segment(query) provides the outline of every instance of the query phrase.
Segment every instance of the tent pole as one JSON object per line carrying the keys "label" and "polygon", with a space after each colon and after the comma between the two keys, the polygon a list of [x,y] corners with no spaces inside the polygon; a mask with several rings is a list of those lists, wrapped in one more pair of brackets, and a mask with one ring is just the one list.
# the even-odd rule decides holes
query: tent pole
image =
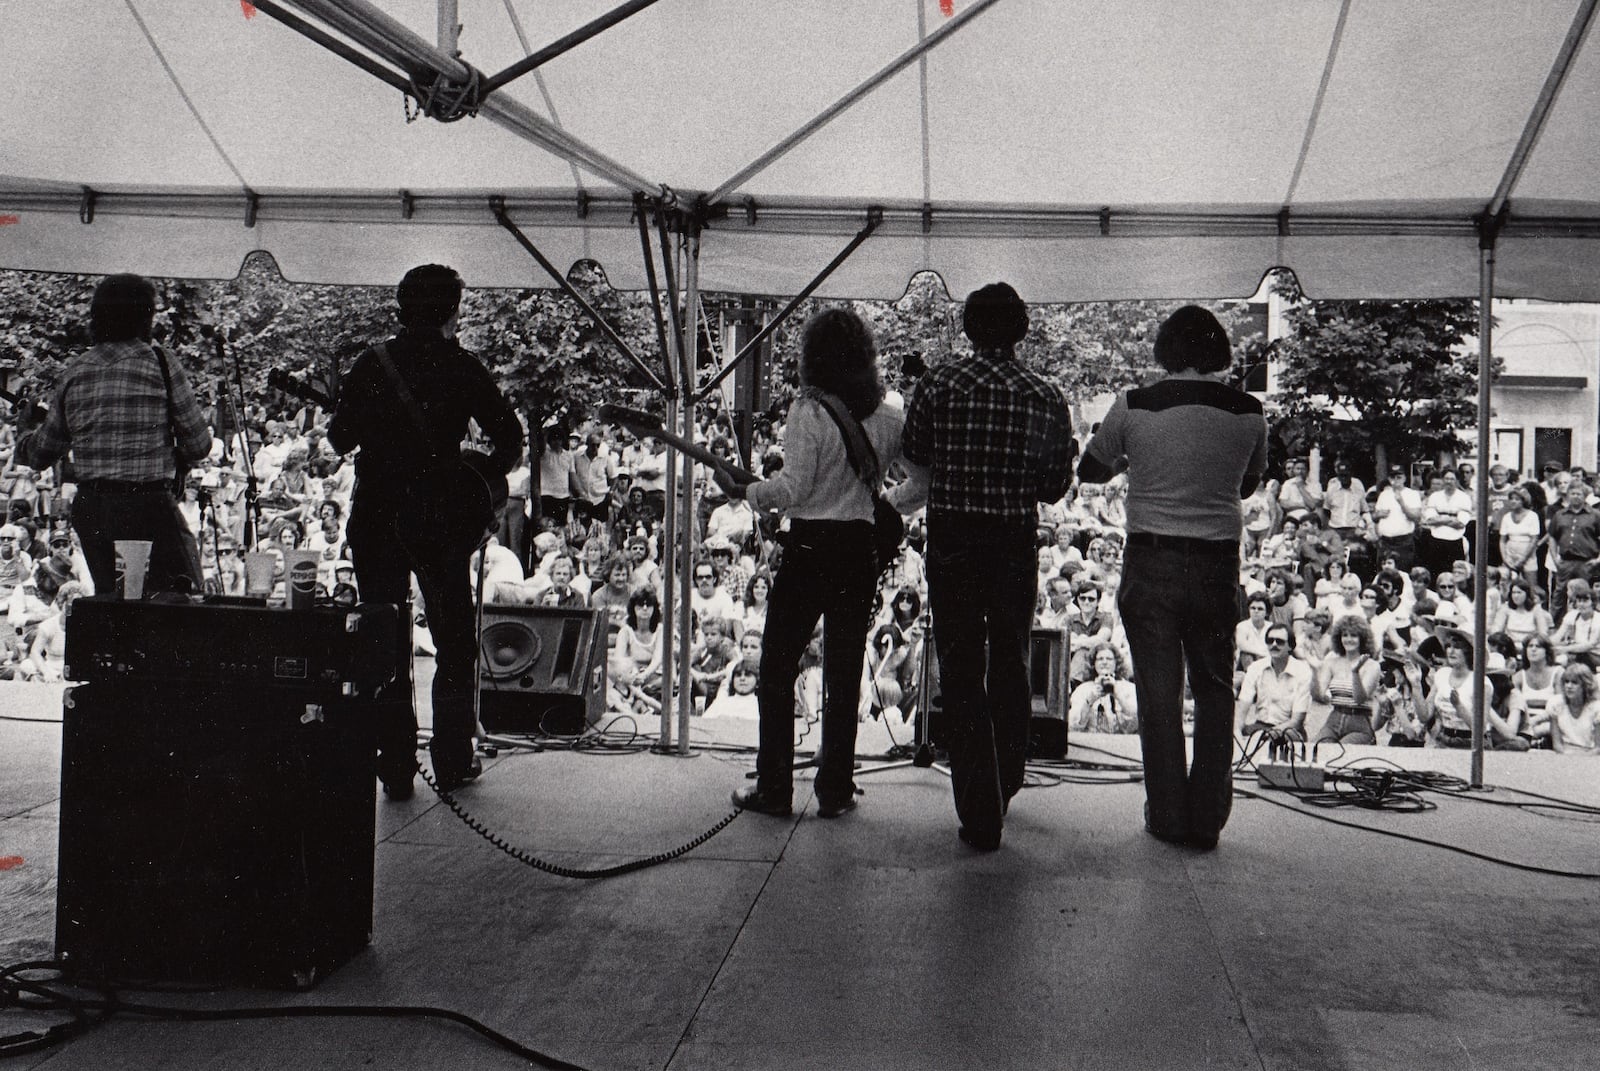
{"label": "tent pole", "polygon": [[495,218],[540,265],[566,295],[577,303],[608,339],[639,372],[646,377],[657,390],[667,394],[669,388],[638,356],[627,343],[605,319],[571,284],[509,217],[501,203],[494,206]]}
{"label": "tent pole", "polygon": [[529,72],[657,2],[657,0],[629,0],[613,10],[604,14],[486,79],[483,83],[483,91],[486,95]]}
{"label": "tent pole", "polygon": [[459,13],[457,0],[437,0],[437,37],[439,50],[447,55],[456,56],[459,52]]}
{"label": "tent pole", "polygon": [[704,199],[706,204],[715,205],[748,180],[768,167],[898,73],[941,44],[995,4],[999,0],[977,0],[970,7],[893,60],[889,64],[844,95],[814,118],[764,152],[750,163],[723,182]]}
{"label": "tent pole", "polygon": [[1494,290],[1495,242],[1498,226],[1490,219],[1479,251],[1478,408],[1476,483],[1476,537],[1474,543],[1474,657],[1473,670],[1475,698],[1472,720],[1472,746],[1470,786],[1476,790],[1483,787],[1485,734],[1485,712],[1489,699],[1486,692],[1487,578],[1488,541],[1490,537],[1488,521],[1488,474],[1490,449],[1492,346],[1492,305]]}
{"label": "tent pole", "polygon": [[875,207],[868,210],[868,222],[818,275],[789,301],[787,305],[744,345],[702,389],[692,392],[691,396],[697,400],[705,398],[714,390],[751,354],[757,352],[761,343],[789,318],[798,306],[807,298],[876,231],[883,218],[882,209]]}
{"label": "tent pole", "polygon": [[406,94],[410,89],[410,83],[406,76],[387,67],[335,37],[280,6],[272,0],[262,0],[251,5],[317,44],[341,57],[394,88]]}
{"label": "tent pole", "polygon": [[[663,567],[660,624],[662,668],[660,719],[656,752],[669,755],[672,750],[674,715],[672,700],[678,678],[675,661],[674,624],[679,603],[688,604],[687,592],[680,599],[675,577],[670,572],[670,563],[676,540],[678,513],[676,502],[678,480],[673,466],[669,463],[665,469],[665,497],[666,507],[661,530],[661,562]],[[681,396],[675,391],[667,399],[664,423],[668,429],[676,427]]]}
{"label": "tent pole", "polygon": [[[698,262],[701,230],[699,218],[691,216],[686,219],[686,229],[680,240],[685,256],[684,281],[686,315],[684,319],[681,349],[682,365],[679,373],[686,396],[692,398],[697,355],[699,328]],[[681,556],[675,545],[672,556],[673,565],[681,565],[677,575],[686,592],[692,583],[695,542],[693,459],[687,454],[681,454]],[[681,642],[679,654],[680,685],[678,699],[679,732],[678,754],[689,755],[692,703],[691,644],[692,628],[690,599],[685,595],[679,608]],[[696,408],[690,402],[683,406],[681,435],[693,438]]]}
{"label": "tent pole", "polygon": [[[672,350],[668,342],[661,290],[657,278],[654,255],[650,240],[646,206],[641,198],[636,208],[636,216],[653,312],[666,382],[669,387],[676,388],[677,381],[672,369]],[[676,397],[677,391],[673,388],[671,396]]]}

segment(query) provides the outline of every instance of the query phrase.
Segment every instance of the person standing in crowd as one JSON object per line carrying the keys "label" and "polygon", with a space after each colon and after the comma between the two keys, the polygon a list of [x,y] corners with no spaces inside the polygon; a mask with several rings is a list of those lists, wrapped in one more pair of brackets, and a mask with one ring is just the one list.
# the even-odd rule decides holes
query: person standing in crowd
{"label": "person standing in crowd", "polygon": [[1432,488],[1424,503],[1422,529],[1417,538],[1417,555],[1419,563],[1427,567],[1432,574],[1448,571],[1454,562],[1466,558],[1465,536],[1468,523],[1473,519],[1474,508],[1471,496],[1460,487],[1457,471],[1445,467],[1434,474]]}
{"label": "person standing in crowd", "polygon": [[[819,817],[835,818],[857,806],[853,770],[861,680],[873,597],[880,568],[873,536],[874,496],[882,487],[882,473],[899,458],[903,415],[885,404],[871,332],[853,312],[836,307],[816,314],[804,325],[801,338],[800,391],[788,412],[785,464],[775,478],[748,482],[749,475],[718,466],[712,477],[731,498],[744,498],[756,511],[779,510],[787,514],[790,526],[783,558],[770,590],[758,679],[759,737],[756,783],[733,792],[734,806],[771,815],[791,814],[796,678],[817,621],[823,620],[825,693],[815,790]],[[716,581],[711,565],[696,565],[696,575]]]}
{"label": "person standing in crowd", "polygon": [[598,430],[589,430],[585,437],[584,448],[573,456],[574,508],[586,522],[608,520],[608,503],[611,485],[616,473],[616,463],[613,454],[604,446],[603,438]]}
{"label": "person standing in crowd", "polygon": [[1372,511],[1379,545],[1377,557],[1380,563],[1386,558],[1393,558],[1396,568],[1407,573],[1416,561],[1415,543],[1416,525],[1422,516],[1423,502],[1420,493],[1407,485],[1405,468],[1396,464],[1390,468],[1388,482],[1379,493]]}
{"label": "person standing in crowd", "polygon": [[1008,804],[1023,785],[1031,708],[1027,653],[1038,578],[1034,549],[1038,503],[1058,501],[1069,488],[1077,447],[1065,398],[1055,386],[1022,366],[1014,351],[1030,329],[1027,306],[1009,285],[997,282],[974,291],[964,303],[963,328],[975,352],[932,368],[919,382],[906,419],[903,448],[911,477],[891,492],[889,501],[904,514],[927,501],[927,577],[946,722],[945,734],[961,840],[981,852],[999,848]]}
{"label": "person standing in crowd", "polygon": [[182,365],[150,345],[156,302],[155,286],[141,276],[123,274],[108,276],[97,285],[89,307],[92,348],[68,366],[42,424],[26,412],[16,457],[36,469],[48,467],[71,451],[79,489],[72,505],[72,521],[97,592],[114,592],[116,580],[115,540],[148,540],[151,544],[145,591],[201,591],[202,579],[198,547],[173,494],[177,466],[197,463],[208,456],[213,441]]}
{"label": "person standing in crowd", "polygon": [[[328,429],[328,442],[342,454],[360,448],[346,536],[361,596],[367,601],[408,605],[411,573],[416,574],[436,654],[431,759],[436,782],[445,790],[454,789],[480,772],[473,746],[476,638],[468,564],[474,545],[450,546],[431,531],[416,531],[416,508],[443,510],[450,503],[417,501],[419,476],[457,458],[470,421],[475,420],[494,447],[488,463],[503,476],[518,462],[525,442],[521,426],[487,369],[454,338],[464,284],[452,268],[430,263],[410,270],[398,286],[399,335],[363,353],[345,376],[338,407]],[[401,621],[399,677],[380,693],[379,774],[390,799],[412,796],[417,722],[410,689],[411,621]]]}
{"label": "person standing in crowd", "polygon": [[1278,492],[1278,501],[1283,517],[1299,523],[1309,520],[1319,522],[1324,499],[1323,491],[1317,481],[1310,476],[1308,459],[1302,457],[1290,459],[1287,464],[1286,477]]}
{"label": "person standing in crowd", "polygon": [[1567,596],[1569,583],[1575,579],[1589,580],[1588,567],[1600,554],[1600,515],[1588,506],[1588,487],[1575,479],[1568,484],[1560,507],[1552,514],[1549,524],[1549,543],[1555,566],[1550,582],[1551,592],[1550,608],[1553,619],[1558,623],[1563,622],[1568,604]]}
{"label": "person standing in crowd", "polygon": [[[1129,483],[1127,547],[1118,601],[1134,666],[1146,787],[1145,829],[1158,839],[1213,850],[1230,813],[1234,714],[1232,676],[1243,499],[1252,495],[1266,467],[1266,424],[1259,400],[1222,382],[1232,357],[1228,335],[1212,313],[1192,304],[1176,311],[1158,328],[1153,356],[1168,375],[1154,384],[1120,395],[1089,445],[1079,469],[1080,479],[1101,483],[1125,468]],[[1194,701],[1193,760],[1186,772],[1183,709],[1185,667]]]}

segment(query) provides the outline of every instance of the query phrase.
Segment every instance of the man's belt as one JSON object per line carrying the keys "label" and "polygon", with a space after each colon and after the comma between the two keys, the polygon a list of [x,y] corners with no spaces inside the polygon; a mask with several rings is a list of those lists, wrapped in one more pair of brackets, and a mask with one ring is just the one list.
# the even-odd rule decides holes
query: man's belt
{"label": "man's belt", "polygon": [[172,488],[171,479],[138,482],[112,479],[92,478],[76,481],[80,490],[87,490],[105,494],[135,494],[170,493]]}
{"label": "man's belt", "polygon": [[1210,540],[1193,537],[1161,534],[1135,531],[1127,534],[1126,542],[1128,546],[1137,546],[1154,549],[1169,549],[1202,554],[1239,556],[1239,545],[1237,540]]}

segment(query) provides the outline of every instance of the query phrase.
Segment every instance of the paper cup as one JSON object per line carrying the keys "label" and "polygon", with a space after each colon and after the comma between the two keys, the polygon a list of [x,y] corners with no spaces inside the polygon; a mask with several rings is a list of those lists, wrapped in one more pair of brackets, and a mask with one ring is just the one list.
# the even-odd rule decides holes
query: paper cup
{"label": "paper cup", "polygon": [[245,576],[245,594],[249,596],[266,597],[271,596],[274,586],[274,575],[277,559],[272,552],[255,551],[244,554]]}
{"label": "paper cup", "polygon": [[310,610],[315,604],[318,581],[319,555],[317,551],[298,549],[285,552],[285,590],[287,607],[292,610]]}
{"label": "paper cup", "polygon": [[119,589],[123,599],[136,600],[143,597],[152,543],[144,540],[114,540],[114,546]]}

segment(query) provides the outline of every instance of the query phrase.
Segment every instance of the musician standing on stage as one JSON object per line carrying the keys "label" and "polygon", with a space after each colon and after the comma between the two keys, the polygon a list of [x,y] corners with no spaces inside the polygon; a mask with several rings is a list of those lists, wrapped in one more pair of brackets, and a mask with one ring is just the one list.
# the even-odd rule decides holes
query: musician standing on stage
{"label": "musician standing on stage", "polygon": [[107,277],[97,285],[90,304],[91,349],[68,365],[46,417],[38,427],[26,412],[16,457],[33,468],[46,468],[71,451],[79,486],[71,514],[97,593],[116,591],[115,540],[148,540],[151,545],[145,590],[200,592],[202,580],[196,541],[181,514],[173,491],[177,465],[197,462],[209,455],[211,435],[181,364],[156,351],[150,343],[157,296],[153,284],[138,275],[122,274]]}
{"label": "musician standing on stage", "polygon": [[[420,474],[457,458],[472,419],[493,444],[491,463],[502,475],[516,465],[524,444],[521,425],[484,365],[454,340],[463,283],[451,268],[430,263],[407,272],[397,291],[401,329],[397,336],[361,355],[345,376],[327,441],[342,454],[360,447],[346,537],[363,601],[407,604],[411,573],[417,576],[436,653],[431,758],[435,779],[445,790],[454,789],[480,772],[473,745],[476,629],[467,561],[475,545],[446,546],[418,528],[407,497]],[[390,798],[405,799],[412,794],[417,721],[410,693],[410,620],[400,621],[400,676],[380,694],[379,775]],[[381,358],[384,347],[416,407],[406,403]]]}
{"label": "musician standing on stage", "polygon": [[1027,306],[1009,285],[997,282],[971,293],[963,309],[963,327],[975,352],[935,367],[919,382],[906,419],[903,446],[912,477],[886,496],[895,507],[906,513],[926,494],[928,545],[926,570],[947,729],[946,740],[961,840],[982,852],[999,848],[1005,811],[1023,784],[1031,707],[1027,652],[1037,591],[1037,503],[1060,500],[1069,486],[1077,448],[1062,391],[1020,364],[1013,350],[1030,329]]}
{"label": "musician standing on stage", "polygon": [[[1266,426],[1260,401],[1221,380],[1232,359],[1228,334],[1210,311],[1191,305],[1176,310],[1158,329],[1153,356],[1168,375],[1151,386],[1130,390],[1116,400],[1086,450],[1078,474],[1085,482],[1103,482],[1124,468],[1128,474],[1127,539],[1118,602],[1134,667],[1146,793],[1145,826],[1151,836],[1205,850],[1213,849],[1232,809],[1233,667],[1243,500],[1254,493],[1265,466]],[[1185,673],[1195,706],[1192,764],[1186,764],[1183,701]]]}

